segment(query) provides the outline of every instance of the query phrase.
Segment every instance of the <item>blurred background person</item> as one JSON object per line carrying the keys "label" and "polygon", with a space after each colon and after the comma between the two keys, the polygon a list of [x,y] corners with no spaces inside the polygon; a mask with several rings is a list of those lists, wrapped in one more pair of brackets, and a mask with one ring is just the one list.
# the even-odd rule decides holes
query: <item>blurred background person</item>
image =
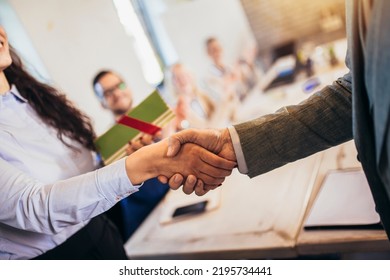
{"label": "blurred background person", "polygon": [[175,106],[176,118],[176,129],[180,130],[191,127],[194,128],[221,127],[227,124],[230,124],[235,115],[235,104],[226,99],[219,102],[217,102],[211,98],[209,93],[202,89],[198,86],[195,79],[186,66],[180,63],[176,63],[170,68],[171,80],[171,84],[173,95],[177,101]]}
{"label": "blurred background person", "polygon": [[203,128],[207,127],[215,123],[215,119],[217,108],[216,104],[213,101],[208,95],[198,87],[192,75],[184,65],[180,63],[176,63],[170,69],[172,90],[172,94],[177,101],[175,109],[176,113],[176,126],[177,130],[188,128],[188,127]]}
{"label": "blurred background person", "polygon": [[132,108],[133,102],[133,94],[131,90],[124,81],[119,75],[110,70],[103,70],[96,74],[93,80],[93,88],[96,96],[99,100],[103,108],[110,110],[114,116],[115,120],[117,120]]}
{"label": "blurred background person", "polygon": [[244,92],[240,82],[240,75],[239,71],[235,68],[229,66],[224,62],[223,55],[223,49],[219,41],[215,37],[211,37],[206,40],[206,48],[207,54],[211,61],[210,69],[207,76],[204,81],[206,88],[210,93],[216,102],[227,101],[234,104],[239,104]]}
{"label": "blurred background person", "polygon": [[211,37],[206,40],[206,48],[207,54],[212,63],[210,67],[209,75],[205,79],[206,84],[219,99],[223,99],[225,98],[237,103],[245,98],[248,92],[248,87],[246,84],[249,80],[253,80],[254,78],[252,67],[253,65],[253,56],[244,56],[236,61],[234,65],[229,65],[224,61],[223,48],[218,39],[214,37]]}
{"label": "blurred background person", "polygon": [[[128,239],[159,202],[164,197],[168,190],[168,186],[159,182],[155,177],[145,182],[141,190],[133,195],[123,200],[111,209],[108,213],[109,218],[114,221],[121,233],[124,240]],[[111,111],[116,121],[122,116],[132,109],[133,103],[133,95],[130,88],[118,74],[110,70],[102,70],[95,75],[92,83],[95,94],[104,108]],[[153,143],[159,140],[161,134],[155,136],[143,134],[140,138],[129,143],[126,154],[130,154],[142,147]]]}
{"label": "blurred background person", "polygon": [[257,63],[256,59],[257,57],[258,49],[256,44],[252,43],[243,53],[238,60],[238,68],[239,76],[241,80],[243,94],[242,99],[248,96],[255,87],[259,85],[260,80],[263,74],[263,72]]}

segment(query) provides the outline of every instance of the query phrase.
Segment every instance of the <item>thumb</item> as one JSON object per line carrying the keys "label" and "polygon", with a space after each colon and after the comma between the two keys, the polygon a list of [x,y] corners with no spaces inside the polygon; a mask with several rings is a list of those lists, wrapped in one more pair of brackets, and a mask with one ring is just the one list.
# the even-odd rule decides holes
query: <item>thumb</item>
{"label": "thumb", "polygon": [[168,138],[168,145],[167,156],[170,157],[174,157],[180,150],[181,146],[181,142],[176,137],[172,136]]}
{"label": "thumb", "polygon": [[187,129],[174,134],[168,138],[168,146],[167,155],[168,157],[172,157],[176,155],[180,150],[182,145],[186,143],[192,142],[193,143],[197,143],[196,139],[197,137],[197,130],[193,129]]}

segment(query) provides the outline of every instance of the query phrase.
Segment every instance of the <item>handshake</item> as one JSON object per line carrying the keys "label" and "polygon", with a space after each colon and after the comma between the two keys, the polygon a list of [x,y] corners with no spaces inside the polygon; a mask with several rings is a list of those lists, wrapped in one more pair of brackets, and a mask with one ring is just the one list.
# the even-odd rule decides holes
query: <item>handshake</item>
{"label": "handshake", "polygon": [[220,186],[225,179],[237,165],[237,161],[229,131],[227,128],[220,130],[209,129],[205,130],[189,129],[176,133],[171,136],[156,143],[142,147],[126,158],[126,170],[130,180],[134,184],[139,184],[144,181],[157,176],[161,183],[168,183],[171,189],[177,190],[183,184],[183,192],[187,194],[195,193],[200,196]]}

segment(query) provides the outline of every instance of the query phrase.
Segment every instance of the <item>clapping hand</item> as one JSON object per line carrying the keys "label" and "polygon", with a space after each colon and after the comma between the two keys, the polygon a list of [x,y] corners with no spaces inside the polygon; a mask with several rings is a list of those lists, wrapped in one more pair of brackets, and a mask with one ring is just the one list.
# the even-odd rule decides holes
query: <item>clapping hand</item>
{"label": "clapping hand", "polygon": [[153,135],[147,134],[143,134],[138,138],[129,142],[126,148],[126,154],[129,155],[130,155],[141,148],[148,145],[152,144],[161,140],[162,136],[162,135],[161,131]]}

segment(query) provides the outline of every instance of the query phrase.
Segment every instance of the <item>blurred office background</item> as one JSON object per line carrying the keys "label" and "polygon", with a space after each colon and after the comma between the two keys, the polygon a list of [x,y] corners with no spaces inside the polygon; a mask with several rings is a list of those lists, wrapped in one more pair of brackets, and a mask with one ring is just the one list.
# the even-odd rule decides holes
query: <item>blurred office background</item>
{"label": "blurred office background", "polygon": [[[0,0],[0,24],[6,29],[11,43],[21,55],[26,65],[37,78],[58,87],[82,110],[92,118],[97,133],[101,134],[113,124],[113,117],[110,112],[104,109],[94,95],[92,87],[92,79],[99,70],[109,68],[119,73],[133,91],[135,104],[143,100],[157,86],[170,106],[179,104],[172,92],[172,65],[179,62],[189,71],[200,90],[212,98],[213,93],[205,84],[205,79],[209,73],[211,61],[206,52],[205,41],[211,37],[216,38],[223,48],[223,59],[226,64],[233,67],[243,60],[252,60],[258,77],[245,94],[228,100],[233,106],[228,106],[219,99],[209,110],[233,110],[228,120],[233,123],[272,112],[282,106],[297,103],[343,74],[347,71],[344,61],[346,46],[344,0],[312,1],[308,0],[68,0]],[[243,241],[244,252],[247,244],[251,253],[254,244],[267,253],[268,244],[290,248],[292,240],[313,240],[315,247],[319,238],[299,238],[306,208],[308,194],[312,189],[309,185],[293,189],[290,181],[302,184],[314,169],[313,158],[302,161],[251,180],[236,173],[228,179],[219,211],[214,213],[219,219],[204,217],[192,226],[211,223],[204,235],[227,245],[227,252],[234,252],[241,244],[247,233],[259,232],[254,243]],[[188,230],[191,234],[189,243],[204,238],[203,234],[186,227],[175,230],[175,225],[164,227],[152,220],[145,245],[150,243],[153,251],[153,236],[158,236],[154,241],[160,244],[160,237],[165,235],[164,249],[173,251],[188,241],[170,236]],[[333,149],[324,159],[329,168],[343,169],[352,167],[359,168],[354,149],[351,144]],[[141,253],[133,249],[148,247],[142,245],[145,229],[132,244],[127,245],[130,252]],[[327,169],[318,172],[314,185],[318,189]],[[346,258],[370,258],[367,254],[346,256]],[[205,238],[206,250],[212,247]],[[351,243],[352,251],[361,251]],[[242,185],[246,187],[237,191],[236,185]],[[152,218],[157,220],[160,212],[156,212]],[[275,184],[281,191],[275,193]],[[259,203],[258,197],[267,198]],[[164,203],[176,201],[174,197]],[[221,120],[221,114],[213,119]],[[276,233],[271,232],[268,228],[274,228]],[[312,254],[323,254],[321,250]],[[372,258],[383,258],[374,254]],[[278,228],[284,229],[280,235]],[[350,237],[357,238],[354,232]],[[340,256],[330,254],[331,258]],[[383,233],[380,238],[386,239]],[[256,206],[259,211],[253,211]]]}
{"label": "blurred office background", "polygon": [[186,65],[200,84],[210,63],[204,45],[206,38],[212,36],[218,38],[224,49],[224,57],[227,63],[233,63],[257,45],[255,60],[262,74],[271,67],[279,51],[281,55],[293,48],[313,48],[312,44],[318,44],[344,37],[344,0],[319,1],[301,0],[297,1],[277,0],[73,0],[66,1],[56,0],[0,0],[0,24],[4,26],[14,47],[21,53],[27,65],[36,76],[60,88],[83,110],[92,117],[98,134],[103,132],[113,123],[110,113],[102,109],[92,91],[91,80],[96,72],[103,68],[110,68],[120,73],[132,89],[136,103],[140,101],[156,86],[166,84],[167,68],[178,61]]}

